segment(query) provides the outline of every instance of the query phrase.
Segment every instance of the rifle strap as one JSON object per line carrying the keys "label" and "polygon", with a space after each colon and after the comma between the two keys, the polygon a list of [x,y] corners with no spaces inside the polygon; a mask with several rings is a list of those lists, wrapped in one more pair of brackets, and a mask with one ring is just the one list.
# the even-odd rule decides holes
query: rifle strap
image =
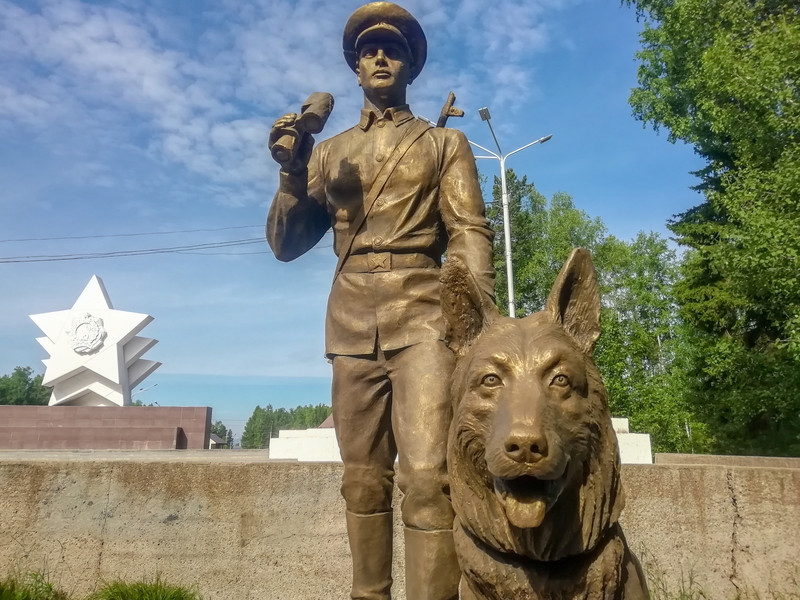
{"label": "rifle strap", "polygon": [[363,225],[377,198],[380,194],[397,165],[410,148],[431,126],[417,118],[413,123],[409,125],[405,133],[377,174],[365,199],[363,206],[363,210],[359,212],[349,229],[352,233],[339,255],[333,281],[335,282],[342,269],[347,258],[350,254],[356,236]]}

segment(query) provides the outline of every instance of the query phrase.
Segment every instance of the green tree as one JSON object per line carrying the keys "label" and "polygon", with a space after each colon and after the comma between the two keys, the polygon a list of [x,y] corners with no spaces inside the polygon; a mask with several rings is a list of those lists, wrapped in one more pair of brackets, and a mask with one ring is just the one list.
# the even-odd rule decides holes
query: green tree
{"label": "green tree", "polygon": [[[561,192],[555,194],[548,205],[547,200],[524,175],[521,179],[510,168],[506,174],[511,226],[512,263],[514,272],[515,294],[515,306],[518,317],[530,314],[541,309],[560,268],[574,247],[584,247],[595,253],[596,247],[605,235],[605,228],[599,219],[592,219],[575,207],[571,196]],[[508,303],[506,267],[500,180],[495,176],[493,191],[493,202],[487,207],[487,215],[495,232],[493,261],[497,276],[495,289],[497,305],[506,313]]]}
{"label": "green tree", "polygon": [[225,425],[221,420],[218,420],[213,423],[211,427],[210,432],[217,435],[222,439],[225,440],[227,436],[228,429]]}
{"label": "green tree", "polygon": [[800,455],[800,188],[800,14],[795,0],[629,0],[644,21],[638,86],[630,97],[635,116],[644,122],[669,130],[669,139],[688,141],[707,164],[697,175],[705,202],[677,216],[669,226],[686,249],[682,277],[674,290],[687,331],[687,385],[698,414],[707,422],[719,452]]}
{"label": "green tree", "polygon": [[289,429],[305,429],[318,427],[331,413],[331,407],[322,404],[314,406],[310,405],[303,406],[299,406],[294,409],[290,410],[291,418]]}
{"label": "green tree", "polygon": [[[510,169],[507,173],[512,237],[512,261],[514,268],[517,312],[521,317],[541,309],[559,270],[574,247],[586,247],[592,254],[600,283],[603,305],[601,315],[602,334],[595,350],[595,360],[604,378],[612,414],[629,417],[633,430],[650,432],[655,451],[685,451],[703,449],[707,444],[705,430],[685,402],[680,386],[684,376],[683,364],[676,360],[680,339],[676,307],[672,294],[678,264],[675,254],[664,239],[653,233],[641,233],[631,242],[624,242],[608,234],[601,220],[590,216],[576,207],[571,197],[563,192],[556,193],[548,202],[525,177],[519,178]],[[496,232],[494,261],[498,274],[496,289],[499,304],[504,310],[507,303],[499,180],[495,180],[494,199],[487,212]]]}
{"label": "green tree", "polygon": [[640,232],[632,242],[623,242],[609,236],[598,248],[598,268],[603,304],[601,315],[602,333],[595,352],[596,362],[605,380],[612,410],[615,414],[629,416],[633,430],[650,432],[655,451],[705,451],[709,446],[707,429],[696,415],[685,394],[686,366],[683,353],[685,346],[685,328],[678,317],[673,292],[679,266],[675,253],[669,247],[667,241],[657,234]]}
{"label": "green tree", "polygon": [[11,374],[0,377],[0,405],[47,405],[50,397],[50,389],[42,386],[42,375],[34,375],[31,367],[16,367]]}
{"label": "green tree", "polygon": [[270,404],[263,408],[257,406],[245,426],[241,440],[241,447],[247,449],[268,448],[272,437],[277,436],[280,429],[304,429],[317,427],[331,414],[331,407],[324,405],[308,406],[301,406],[288,410],[282,408],[274,409]]}

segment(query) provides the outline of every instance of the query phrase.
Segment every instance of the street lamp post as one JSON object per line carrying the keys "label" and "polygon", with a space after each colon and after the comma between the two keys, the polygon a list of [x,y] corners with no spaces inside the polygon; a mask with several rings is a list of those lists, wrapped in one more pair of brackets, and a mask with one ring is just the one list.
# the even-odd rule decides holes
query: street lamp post
{"label": "street lamp post", "polygon": [[[148,391],[153,388],[158,386],[158,382],[153,384],[147,387],[141,387],[137,390],[136,391],[131,393],[131,400],[133,400],[133,397],[137,395]],[[159,405],[155,402],[153,404]]]}
{"label": "street lamp post", "polygon": [[483,121],[487,122],[498,150],[496,153],[470,140],[471,144],[489,154],[491,156],[476,156],[475,159],[497,159],[500,164],[502,204],[503,215],[505,248],[506,267],[507,271],[508,307],[510,317],[515,318],[515,302],[511,245],[511,229],[505,165],[506,159],[515,154],[536,144],[546,142],[553,136],[551,134],[538,139],[504,155],[490,122],[491,116],[487,107],[479,109],[479,113]]}

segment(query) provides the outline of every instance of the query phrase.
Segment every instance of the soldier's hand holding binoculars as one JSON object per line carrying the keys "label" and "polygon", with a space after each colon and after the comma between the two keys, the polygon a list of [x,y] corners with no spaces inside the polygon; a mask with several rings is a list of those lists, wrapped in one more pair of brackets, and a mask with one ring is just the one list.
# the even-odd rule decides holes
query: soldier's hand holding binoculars
{"label": "soldier's hand holding binoculars", "polygon": [[333,98],[330,94],[323,92],[316,92],[311,94],[301,108],[300,114],[290,113],[276,120],[271,131],[269,141],[269,148],[273,157],[281,166],[282,170],[291,174],[299,175],[306,169],[312,152],[314,141],[311,135],[321,132],[333,108],[334,102]]}
{"label": "soldier's hand holding binoculars", "polygon": [[268,147],[273,157],[280,165],[282,170],[291,174],[300,174],[306,169],[313,149],[314,141],[312,136],[306,131],[298,130],[298,115],[294,113],[289,113],[276,120],[270,132]]}

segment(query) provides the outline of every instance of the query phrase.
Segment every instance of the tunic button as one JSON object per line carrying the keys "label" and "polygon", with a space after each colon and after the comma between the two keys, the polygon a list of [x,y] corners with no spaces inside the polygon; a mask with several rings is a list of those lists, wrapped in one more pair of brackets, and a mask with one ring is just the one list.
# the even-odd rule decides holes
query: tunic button
{"label": "tunic button", "polygon": [[378,199],[376,202],[376,206],[378,206],[380,207],[385,205],[385,200],[381,199]]}
{"label": "tunic button", "polygon": [[377,154],[375,158],[377,162],[382,162],[384,159],[384,155],[382,154]]}
{"label": "tunic button", "polygon": [[384,241],[381,237],[376,237],[373,243],[374,247],[380,247],[383,245]]}
{"label": "tunic button", "polygon": [[376,126],[380,128],[384,127],[385,123],[385,121],[381,119],[376,121]]}

